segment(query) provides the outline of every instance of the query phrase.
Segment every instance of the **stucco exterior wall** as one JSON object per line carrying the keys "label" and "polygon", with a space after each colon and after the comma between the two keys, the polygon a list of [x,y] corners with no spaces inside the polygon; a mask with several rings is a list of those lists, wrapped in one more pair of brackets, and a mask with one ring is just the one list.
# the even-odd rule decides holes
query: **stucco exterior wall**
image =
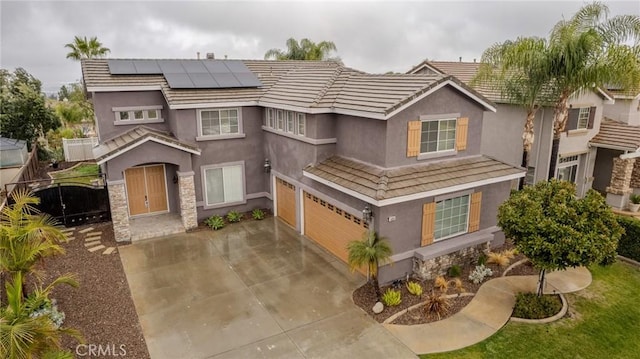
{"label": "stucco exterior wall", "polygon": [[[383,165],[387,167],[415,164],[420,162],[437,161],[480,154],[480,150],[482,131],[482,122],[484,109],[480,105],[451,87],[445,86],[387,120],[386,143],[386,157]],[[415,157],[407,158],[407,130],[409,121],[419,120],[421,115],[442,115],[459,113],[461,117],[469,117],[469,122],[467,144],[467,149],[451,156],[420,160]]]}
{"label": "stucco exterior wall", "polygon": [[306,114],[306,136],[312,138],[317,139],[321,139],[336,138],[336,119],[337,115],[333,114],[315,114],[317,115]]}
{"label": "stucco exterior wall", "polygon": [[[168,122],[169,110],[168,106],[161,92],[157,91],[132,92],[98,92],[93,94],[94,113],[97,119],[99,141],[104,141],[129,130],[139,125],[144,125],[156,129],[164,131],[169,131],[169,126]],[[115,114],[112,107],[136,107],[139,106],[162,106],[161,115],[165,122],[161,123],[137,123],[130,125],[115,125]]]}
{"label": "stucco exterior wall", "polygon": [[605,117],[624,123],[635,126],[640,126],[640,116],[639,99],[624,99],[616,98],[614,104],[608,104],[604,106],[603,112]]}
{"label": "stucco exterior wall", "polygon": [[578,153],[586,153],[588,150],[588,142],[598,133],[602,119],[604,102],[600,96],[593,92],[590,92],[578,97],[570,99],[569,104],[574,108],[576,108],[596,106],[596,111],[593,128],[586,130],[580,130],[564,131],[561,135],[559,150],[559,154]]}
{"label": "stucco exterior wall", "polygon": [[176,165],[180,171],[191,171],[191,154],[186,152],[163,145],[152,141],[149,141],[139,146],[134,148],[111,160],[106,163],[106,167],[108,179],[115,180],[124,178],[124,171],[128,168],[143,164],[160,163],[167,163]]}
{"label": "stucco exterior wall", "polygon": [[613,167],[613,159],[619,157],[624,151],[601,148],[597,148],[595,159],[594,179],[592,187],[604,195],[606,192],[606,187],[610,184]]}
{"label": "stucco exterior wall", "polygon": [[[337,140],[336,153],[341,156],[355,159],[384,167],[386,154],[387,142],[386,132],[387,128],[387,122],[373,119],[353,116],[339,115],[336,120],[336,134]],[[398,139],[392,143],[400,145]]]}

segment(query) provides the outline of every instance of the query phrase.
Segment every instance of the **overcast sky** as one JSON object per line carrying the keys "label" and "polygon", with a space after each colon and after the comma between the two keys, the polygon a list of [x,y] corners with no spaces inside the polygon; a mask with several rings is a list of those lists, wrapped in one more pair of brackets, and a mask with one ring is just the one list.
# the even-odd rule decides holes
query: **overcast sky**
{"label": "overcast sky", "polygon": [[[285,40],[291,37],[333,41],[337,47],[337,54],[347,66],[373,73],[381,73],[389,71],[404,72],[424,59],[449,60],[479,60],[484,49],[494,43],[522,36],[546,36],[553,25],[564,16],[569,17],[585,2],[579,1],[457,1],[453,2],[421,1],[336,2],[212,1],[181,2],[159,1],[125,2],[121,1],[40,1],[34,2],[1,0],[0,5],[0,66],[7,69],[22,67],[42,81],[46,91],[57,91],[62,84],[80,80],[80,64],[66,58],[65,44],[71,42],[74,36],[95,36],[111,50],[110,58],[195,58],[197,52],[213,52],[217,58],[261,59],[269,48],[285,48]],[[606,1],[612,14],[640,14],[640,1]]]}

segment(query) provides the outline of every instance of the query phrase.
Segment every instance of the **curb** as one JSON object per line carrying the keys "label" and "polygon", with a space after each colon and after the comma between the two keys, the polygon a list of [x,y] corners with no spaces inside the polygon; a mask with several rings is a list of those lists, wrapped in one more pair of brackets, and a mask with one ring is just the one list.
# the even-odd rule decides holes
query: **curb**
{"label": "curb", "polygon": [[[408,312],[420,307],[426,305],[427,301],[424,301],[409,307],[399,312],[394,314],[388,318],[384,320],[381,324],[389,324],[402,315],[408,313]],[[449,299],[453,298],[462,297],[466,297],[475,296],[475,293],[463,293],[459,294],[455,294],[445,295],[445,297]]]}
{"label": "curb", "polygon": [[512,316],[509,321],[512,322],[532,324],[544,324],[556,321],[564,317],[568,310],[568,305],[567,301],[565,297],[562,293],[556,293],[560,296],[562,303],[562,307],[559,313],[558,313],[553,316],[547,318],[539,319],[527,319],[514,317]]}
{"label": "curb", "polygon": [[640,267],[640,262],[637,261],[630,258],[619,255],[617,255],[617,259],[618,259],[629,264],[631,264]]}
{"label": "curb", "polygon": [[514,268],[529,261],[529,259],[525,258],[524,258],[512,264],[508,267],[506,268],[501,277],[506,277],[508,273],[509,272]]}

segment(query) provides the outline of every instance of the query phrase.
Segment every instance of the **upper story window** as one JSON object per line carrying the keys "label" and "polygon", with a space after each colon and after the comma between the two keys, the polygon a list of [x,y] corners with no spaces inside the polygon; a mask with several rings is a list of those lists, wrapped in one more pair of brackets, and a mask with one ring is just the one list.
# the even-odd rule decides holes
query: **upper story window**
{"label": "upper story window", "polygon": [[161,117],[162,106],[141,106],[137,107],[116,107],[112,108],[115,115],[115,125],[126,125],[144,123],[157,123],[165,121]]}
{"label": "upper story window", "polygon": [[569,110],[567,123],[566,128],[567,131],[576,130],[585,130],[593,128],[593,124],[595,117],[596,107],[581,107],[577,108],[572,108]]}
{"label": "upper story window", "polygon": [[197,140],[218,139],[233,138],[244,137],[242,126],[241,111],[237,108],[224,108],[222,109],[204,109],[198,111],[198,135]]}
{"label": "upper story window", "polygon": [[303,136],[306,134],[306,117],[304,113],[268,108],[265,112],[265,119],[264,123],[266,127],[279,131],[282,131],[291,134]]}
{"label": "upper story window", "polygon": [[450,151],[455,149],[456,135],[456,119],[444,119],[440,120],[436,120],[422,121],[421,127],[420,150],[421,153],[428,153],[435,152]]}

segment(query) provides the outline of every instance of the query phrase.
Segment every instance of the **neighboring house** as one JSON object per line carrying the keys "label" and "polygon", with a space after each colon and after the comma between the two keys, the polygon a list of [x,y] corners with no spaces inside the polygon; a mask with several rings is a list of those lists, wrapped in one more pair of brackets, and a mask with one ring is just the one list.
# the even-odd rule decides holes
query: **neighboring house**
{"label": "neighboring house", "polygon": [[[94,104],[100,145],[93,151],[107,178],[116,240],[130,240],[131,218],[170,212],[179,214],[187,230],[210,215],[263,207],[272,208],[275,215],[346,262],[348,242],[361,238],[367,229],[389,238],[393,251],[393,265],[382,267],[380,274],[383,282],[402,277],[413,271],[426,277],[476,254],[490,242],[499,246],[505,238],[496,225],[497,206],[507,198],[513,181],[524,176],[524,170],[480,154],[484,112],[496,110],[493,103],[451,75],[372,75],[351,69],[334,62],[238,60],[82,60],[84,82]],[[362,217],[364,209],[371,209],[373,221]]]}
{"label": "neighboring house", "polygon": [[590,142],[593,147],[597,149],[594,174],[595,176],[593,188],[607,195],[607,203],[616,208],[623,209],[627,206],[629,194],[634,193],[640,193],[640,146],[640,93],[628,93],[613,89],[608,89],[615,99],[615,104],[605,106],[604,111],[605,120],[602,124],[599,132]]}
{"label": "neighboring house", "polygon": [[23,167],[27,162],[29,158],[29,153],[26,141],[14,139],[4,137],[0,137],[0,191],[5,191],[5,184],[17,181],[17,178]]}
{"label": "neighboring house", "polygon": [[[555,177],[575,183],[578,195],[582,196],[592,187],[596,150],[589,145],[589,141],[598,133],[603,116],[603,107],[615,101],[608,92],[597,90],[570,98],[569,117],[565,132],[561,134]],[[502,98],[497,91],[476,85],[476,90],[497,104],[497,112],[485,112],[483,123],[481,153],[514,165],[522,165],[522,136],[526,115],[525,109]],[[534,123],[534,142],[530,156],[525,183],[530,184],[549,179],[549,166],[552,154],[553,130],[553,107],[543,106],[537,112]],[[424,61],[407,72],[414,74],[449,74],[455,76],[465,83],[470,83],[478,70],[480,63],[472,62],[458,62]]]}

